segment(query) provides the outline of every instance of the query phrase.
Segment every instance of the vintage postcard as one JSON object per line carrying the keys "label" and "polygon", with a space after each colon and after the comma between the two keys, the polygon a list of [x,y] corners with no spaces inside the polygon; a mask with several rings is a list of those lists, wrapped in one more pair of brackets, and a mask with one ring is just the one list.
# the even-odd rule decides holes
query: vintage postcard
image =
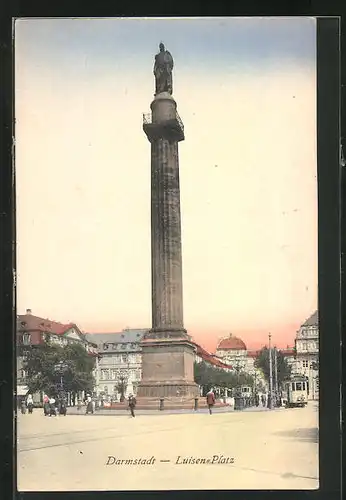
{"label": "vintage postcard", "polygon": [[17,386],[17,487],[19,491],[228,490],[310,490],[319,489],[319,340],[317,223],[316,19],[315,18],[60,18],[16,19],[15,24],[15,111],[17,219]]}

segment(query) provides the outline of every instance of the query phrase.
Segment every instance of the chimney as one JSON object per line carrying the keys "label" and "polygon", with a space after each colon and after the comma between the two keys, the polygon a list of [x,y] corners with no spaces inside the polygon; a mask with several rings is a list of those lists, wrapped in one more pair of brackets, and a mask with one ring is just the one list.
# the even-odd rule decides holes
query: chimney
{"label": "chimney", "polygon": [[26,309],[26,313],[27,315],[31,315],[32,314],[32,310],[30,309]]}

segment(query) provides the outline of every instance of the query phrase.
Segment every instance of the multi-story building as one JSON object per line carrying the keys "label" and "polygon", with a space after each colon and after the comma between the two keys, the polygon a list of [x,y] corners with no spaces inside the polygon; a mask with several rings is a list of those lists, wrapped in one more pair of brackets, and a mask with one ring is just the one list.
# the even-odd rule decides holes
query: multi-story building
{"label": "multi-story building", "polygon": [[[65,324],[33,315],[31,310],[27,308],[26,314],[17,316],[16,348],[17,360],[17,396],[24,397],[28,391],[26,384],[26,375],[22,365],[28,350],[40,345],[49,340],[51,343],[63,346],[72,343],[80,343],[90,355],[95,357],[95,364],[94,375],[96,379],[98,371],[98,364],[99,358],[96,344],[88,341],[84,333],[73,323]],[[34,402],[40,402],[42,398],[42,394],[34,394]]]}
{"label": "multi-story building", "polygon": [[205,349],[201,346],[199,344],[193,343],[194,344],[196,349],[195,354],[195,362],[199,363],[202,362],[208,363],[216,368],[219,368],[228,371],[232,371],[233,367],[230,365],[226,363],[219,357],[214,354],[210,353]]}
{"label": "multi-story building", "polygon": [[[125,382],[125,398],[131,393],[136,395],[138,383],[141,381],[142,360],[142,356],[140,343],[144,335],[149,329],[131,329],[127,328],[120,332],[112,333],[99,333],[87,334],[87,339],[93,342],[97,345],[99,353],[101,357],[98,365],[97,384],[96,392],[98,396],[101,396],[108,400],[119,401],[120,397],[120,386],[119,382]],[[195,350],[195,361],[199,362],[203,361],[216,367],[227,370],[234,369],[215,355],[210,353],[198,344],[194,342]]]}
{"label": "multi-story building", "polygon": [[293,374],[297,373],[296,362],[296,357],[295,348],[293,347],[288,346],[284,349],[280,349],[280,351],[284,358],[287,363],[288,366],[291,367],[291,374]]}
{"label": "multi-story building", "polygon": [[98,365],[97,384],[96,390],[97,396],[102,396],[106,399],[111,400],[118,401],[121,395],[120,384],[123,384],[125,398],[131,393],[136,395],[138,383],[141,381],[141,372],[142,360],[140,343],[144,334],[149,330],[145,329],[124,329],[123,331],[114,333],[102,333],[86,334],[88,340],[96,344],[101,357]]}
{"label": "multi-story building", "polygon": [[236,372],[244,372],[254,377],[256,384],[264,388],[266,384],[262,371],[255,367],[255,360],[259,353],[259,351],[253,350],[248,350],[246,345],[243,340],[230,334],[226,337],[220,339],[216,349],[216,355],[225,363],[231,365]]}
{"label": "multi-story building", "polygon": [[297,332],[295,342],[296,359],[295,372],[304,375],[308,378],[309,384],[309,395],[310,399],[318,399],[319,391],[319,332],[318,311],[315,311],[301,326]]}

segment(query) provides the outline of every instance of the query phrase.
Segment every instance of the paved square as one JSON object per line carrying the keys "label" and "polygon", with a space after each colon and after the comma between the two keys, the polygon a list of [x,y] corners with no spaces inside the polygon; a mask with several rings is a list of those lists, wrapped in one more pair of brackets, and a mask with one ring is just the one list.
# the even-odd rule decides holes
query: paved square
{"label": "paved square", "polygon": [[[35,410],[33,415],[18,415],[18,491],[111,490],[227,489],[318,489],[318,405],[312,402],[305,408],[221,413],[172,414],[138,415],[133,419],[127,415],[113,416],[93,415],[68,415],[64,417],[44,417],[40,409]],[[140,464],[141,459],[150,463]]]}

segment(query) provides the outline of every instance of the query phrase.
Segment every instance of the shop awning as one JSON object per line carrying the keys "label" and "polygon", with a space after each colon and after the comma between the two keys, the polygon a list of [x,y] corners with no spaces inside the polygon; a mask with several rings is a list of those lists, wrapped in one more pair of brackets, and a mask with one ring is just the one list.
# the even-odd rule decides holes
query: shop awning
{"label": "shop awning", "polygon": [[27,386],[19,386],[18,384],[17,389],[17,395],[20,396],[25,396],[27,394],[28,390],[29,390]]}

